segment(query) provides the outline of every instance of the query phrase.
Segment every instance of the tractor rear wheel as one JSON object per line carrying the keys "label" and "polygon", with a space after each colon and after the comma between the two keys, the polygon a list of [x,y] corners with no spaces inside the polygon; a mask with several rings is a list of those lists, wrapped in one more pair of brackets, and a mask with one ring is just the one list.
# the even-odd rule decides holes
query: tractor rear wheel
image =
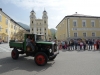
{"label": "tractor rear wheel", "polygon": [[11,55],[12,58],[16,60],[17,58],[18,60],[19,54],[19,53],[17,49],[13,49],[15,50],[12,50]]}

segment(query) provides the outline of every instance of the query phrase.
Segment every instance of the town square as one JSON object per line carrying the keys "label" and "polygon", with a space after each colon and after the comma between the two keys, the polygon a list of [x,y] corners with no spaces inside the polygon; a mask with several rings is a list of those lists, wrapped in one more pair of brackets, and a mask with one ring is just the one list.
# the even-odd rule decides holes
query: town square
{"label": "town square", "polygon": [[98,10],[100,1],[90,0],[85,1],[79,0],[49,0],[0,0],[0,75],[100,75],[100,64],[99,66],[100,60],[100,11]]}

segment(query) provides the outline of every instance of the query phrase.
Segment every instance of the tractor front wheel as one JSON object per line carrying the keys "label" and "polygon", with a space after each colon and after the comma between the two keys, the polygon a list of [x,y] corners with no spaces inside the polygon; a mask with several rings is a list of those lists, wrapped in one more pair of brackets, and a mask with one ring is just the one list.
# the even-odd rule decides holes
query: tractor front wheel
{"label": "tractor front wheel", "polygon": [[40,52],[36,54],[34,59],[35,63],[39,66],[43,66],[47,64],[48,58],[46,54],[42,52]]}

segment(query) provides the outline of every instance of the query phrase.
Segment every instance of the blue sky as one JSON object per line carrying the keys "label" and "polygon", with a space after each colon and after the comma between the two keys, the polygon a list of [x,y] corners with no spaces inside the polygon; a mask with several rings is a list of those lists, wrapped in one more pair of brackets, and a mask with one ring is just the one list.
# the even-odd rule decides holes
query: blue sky
{"label": "blue sky", "polygon": [[48,24],[49,28],[55,28],[58,24],[65,16],[73,14],[76,12],[78,12],[78,14],[90,15],[95,16],[100,16],[100,11],[99,9],[100,5],[100,1],[98,0],[0,0],[0,9],[1,7],[3,11],[13,19],[17,22],[21,22],[28,25],[30,24],[30,20],[29,15],[30,17],[30,12],[33,8],[34,10],[37,18],[42,18],[42,14],[44,10],[45,7],[46,12],[47,10],[48,16]]}

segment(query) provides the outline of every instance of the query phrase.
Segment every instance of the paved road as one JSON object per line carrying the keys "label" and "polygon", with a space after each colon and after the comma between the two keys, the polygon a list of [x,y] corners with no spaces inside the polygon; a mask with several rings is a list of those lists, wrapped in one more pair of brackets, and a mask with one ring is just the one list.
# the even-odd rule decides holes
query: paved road
{"label": "paved road", "polygon": [[5,44],[0,44],[0,52],[11,52],[12,50],[12,48],[9,48],[9,44],[7,43],[3,43]]}
{"label": "paved road", "polygon": [[47,63],[47,65],[41,67],[36,65],[34,62],[33,57],[25,57],[25,55],[20,55],[19,59],[17,60],[12,60],[10,53],[11,52],[0,52],[0,75],[100,75],[100,52],[98,51],[68,51],[62,50],[55,60],[51,62],[51,61]]}

